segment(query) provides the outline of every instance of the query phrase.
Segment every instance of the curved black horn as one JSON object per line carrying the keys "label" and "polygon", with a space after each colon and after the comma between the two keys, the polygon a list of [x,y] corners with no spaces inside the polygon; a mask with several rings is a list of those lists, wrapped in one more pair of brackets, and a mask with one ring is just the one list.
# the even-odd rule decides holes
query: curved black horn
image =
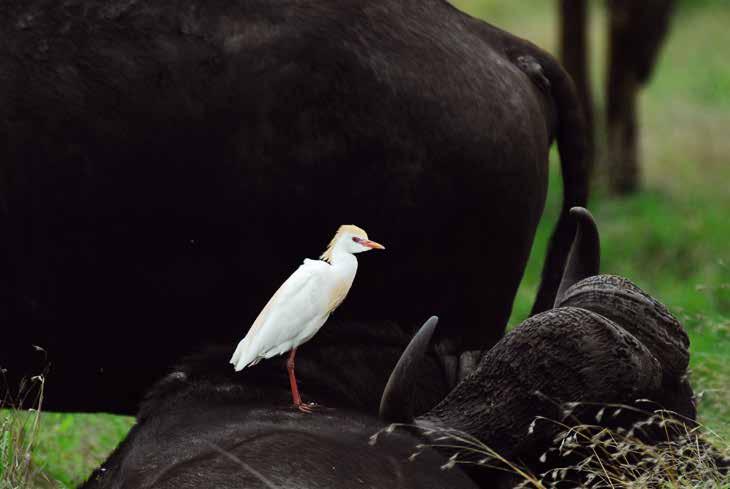
{"label": "curved black horn", "polygon": [[600,266],[600,237],[596,223],[590,212],[582,207],[572,207],[570,213],[577,221],[576,233],[554,303],[555,307],[561,302],[567,289],[585,278],[598,275]]}
{"label": "curved black horn", "polygon": [[664,408],[678,413],[687,418],[694,418],[696,414],[695,405],[687,394],[691,389],[687,381],[687,371],[690,359],[689,338],[681,324],[672,314],[665,305],[655,299],[629,280],[623,277],[608,275],[596,275],[583,280],[566,291],[558,307],[576,307],[598,314],[626,330],[644,345],[660,363],[663,374],[663,383],[661,395],[654,399]]}
{"label": "curved black horn", "polygon": [[418,372],[421,368],[422,360],[429,346],[438,321],[438,316],[432,316],[425,322],[414,336],[401,356],[391,374],[382,395],[379,411],[380,417],[387,422],[396,422],[407,423],[413,421],[413,397],[415,386],[414,380],[417,376]]}
{"label": "curved black horn", "polygon": [[482,357],[479,366],[463,380],[435,407],[417,418],[411,423],[427,431],[442,428],[467,433],[507,460],[520,460],[530,453],[542,453],[561,429],[558,423],[543,423],[532,433],[528,428],[538,415],[547,420],[561,421],[565,418],[563,402],[598,401],[607,404],[630,404],[639,398],[655,399],[661,394],[662,366],[649,349],[628,332],[608,319],[590,311],[573,307],[561,307],[531,317],[510,332]]}

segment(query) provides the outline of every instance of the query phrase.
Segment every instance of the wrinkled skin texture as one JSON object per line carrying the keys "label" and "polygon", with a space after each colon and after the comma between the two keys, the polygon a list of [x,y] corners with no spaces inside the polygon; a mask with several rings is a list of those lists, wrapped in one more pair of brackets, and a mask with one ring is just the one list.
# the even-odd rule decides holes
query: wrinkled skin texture
{"label": "wrinkled skin texture", "polygon": [[[564,428],[551,421],[540,421],[530,427],[536,416],[573,425],[584,423],[627,428],[640,419],[645,419],[656,409],[664,409],[677,414],[678,419],[692,428],[696,413],[692,389],[687,379],[689,340],[681,326],[664,305],[651,297],[625,278],[607,275],[597,275],[578,282],[568,289],[556,308],[529,318],[508,334],[483,357],[478,367],[437,405],[415,421],[425,429],[440,427],[455,428],[470,434],[508,460],[521,461],[534,473],[542,473],[553,467],[571,466],[571,460],[560,456],[542,461],[538,457],[553,445],[553,437]],[[641,435],[648,444],[665,441],[683,433],[670,428],[645,429]],[[612,404],[636,407],[642,414],[628,409],[621,415],[601,420],[595,417],[597,411]],[[478,467],[470,472],[484,488],[497,476]],[[566,413],[566,403],[582,403]]]}
{"label": "wrinkled skin texture", "polygon": [[[134,413],[142,393],[182,355],[196,350],[201,341],[235,345],[270,296],[305,256],[317,257],[336,227],[346,222],[361,225],[389,248],[383,255],[363,257],[355,286],[337,313],[342,318],[395,321],[406,332],[434,311],[440,311],[445,326],[437,332],[436,349],[453,363],[461,351],[487,348],[501,338],[545,202],[549,146],[556,138],[562,155],[567,207],[585,202],[584,131],[572,84],[553,58],[529,43],[469,17],[440,0],[325,0],[293,1],[114,0],[12,1],[0,3],[0,312],[9,333],[0,345],[0,359],[13,385],[21,375],[37,373],[46,360],[29,345],[42,345],[51,364],[46,396],[46,409]],[[551,307],[572,233],[563,218],[552,247],[535,312]]]}
{"label": "wrinkled skin texture", "polygon": [[[645,345],[661,365],[662,377],[662,385],[659,393],[651,398],[664,408],[677,413],[688,419],[696,419],[696,408],[688,378],[689,354],[689,338],[679,322],[663,305],[625,278],[608,275],[599,275],[582,281],[571,288],[569,292],[555,307],[577,306],[590,310],[620,325]],[[636,317],[641,317],[642,321],[635,321]]]}

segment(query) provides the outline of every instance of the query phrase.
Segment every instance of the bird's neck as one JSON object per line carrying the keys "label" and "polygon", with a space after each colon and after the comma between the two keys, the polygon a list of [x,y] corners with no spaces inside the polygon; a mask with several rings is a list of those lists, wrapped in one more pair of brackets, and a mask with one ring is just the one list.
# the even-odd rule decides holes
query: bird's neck
{"label": "bird's neck", "polygon": [[330,263],[335,272],[345,277],[354,277],[358,266],[358,262],[356,258],[353,254],[343,251],[335,249],[332,253],[330,260]]}

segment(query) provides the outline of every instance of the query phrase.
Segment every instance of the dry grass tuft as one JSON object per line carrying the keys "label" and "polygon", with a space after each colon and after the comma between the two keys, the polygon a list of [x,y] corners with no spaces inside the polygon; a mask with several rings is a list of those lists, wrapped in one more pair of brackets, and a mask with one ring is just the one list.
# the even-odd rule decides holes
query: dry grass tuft
{"label": "dry grass tuft", "polygon": [[[664,410],[643,411],[631,406],[606,405],[595,411],[596,424],[631,413],[639,418],[628,428],[609,428],[595,424],[575,424],[537,417],[528,428],[526,435],[534,433],[541,423],[548,423],[550,430],[558,429],[550,447],[540,455],[537,463],[550,467],[543,472],[531,470],[525,465],[505,458],[493,449],[470,435],[453,429],[426,429],[415,427],[428,441],[418,445],[409,459],[414,460],[424,449],[435,448],[442,452],[450,452],[451,456],[441,468],[445,470],[461,465],[479,466],[512,474],[515,489],[536,488],[540,489],[572,487],[624,489],[730,489],[730,444],[709,429]],[[415,426],[395,424],[371,436],[371,444],[376,444],[378,437],[407,426],[410,431]],[[569,403],[566,408],[569,418],[579,403]]]}
{"label": "dry grass tuft", "polygon": [[[562,429],[553,441],[553,445],[542,455],[540,460],[565,460],[570,462],[563,465],[559,464],[539,476],[543,487],[560,487],[575,486],[598,488],[671,488],[682,489],[730,487],[730,479],[727,474],[728,459],[716,446],[728,447],[726,442],[704,427],[678,419],[674,413],[657,410],[633,424],[630,429],[612,428],[585,424],[574,426],[559,424]],[[631,408],[611,406],[598,411],[597,418],[612,416],[616,413]],[[531,487],[526,480],[516,487]],[[652,444],[646,440],[658,437],[660,441]]]}
{"label": "dry grass tuft", "polygon": [[[0,489],[24,489],[35,486],[43,477],[40,471],[33,466],[32,459],[32,453],[37,441],[41,418],[41,409],[45,384],[45,374],[41,374],[22,381],[17,397],[12,397],[10,392],[6,391],[5,398],[0,399]],[[23,406],[33,406],[28,409]],[[3,376],[5,371],[0,371]]]}

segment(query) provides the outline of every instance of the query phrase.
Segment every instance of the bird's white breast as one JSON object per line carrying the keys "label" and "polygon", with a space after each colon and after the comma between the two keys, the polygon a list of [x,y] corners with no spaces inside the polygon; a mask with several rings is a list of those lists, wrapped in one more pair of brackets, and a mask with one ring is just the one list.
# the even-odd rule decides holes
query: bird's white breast
{"label": "bird's white breast", "polygon": [[345,278],[338,278],[330,290],[326,308],[327,314],[332,313],[343,301],[347,295],[352,285],[352,280],[348,280]]}

